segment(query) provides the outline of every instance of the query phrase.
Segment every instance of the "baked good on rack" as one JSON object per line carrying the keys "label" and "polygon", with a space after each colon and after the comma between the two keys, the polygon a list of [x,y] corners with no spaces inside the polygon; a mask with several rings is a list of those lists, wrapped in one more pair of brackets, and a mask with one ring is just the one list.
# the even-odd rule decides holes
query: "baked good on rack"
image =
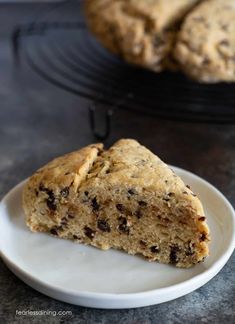
{"label": "baked good on rack", "polygon": [[177,32],[182,21],[188,11],[194,7],[198,0],[126,0],[85,0],[85,12],[89,28],[104,46],[112,52],[121,56],[129,63],[134,64],[156,71],[161,71],[166,67],[175,68],[177,65],[173,59],[171,53],[174,45]]}
{"label": "baked good on rack", "polygon": [[235,0],[207,0],[198,5],[185,19],[179,33],[175,50],[175,57],[180,64],[183,71],[191,77],[199,81],[204,82],[235,81]]}
{"label": "baked good on rack", "polygon": [[91,245],[104,250],[112,248],[123,250],[130,254],[138,254],[151,261],[174,264],[178,267],[189,267],[203,260],[208,254],[209,231],[201,202],[198,198],[170,168],[155,155],[135,140],[127,139],[121,139],[106,151],[101,144],[90,145],[80,150],[55,159],[37,171],[26,183],[23,193],[23,206],[26,217],[26,223],[32,231],[47,232],[57,237],[73,240],[77,242]]}

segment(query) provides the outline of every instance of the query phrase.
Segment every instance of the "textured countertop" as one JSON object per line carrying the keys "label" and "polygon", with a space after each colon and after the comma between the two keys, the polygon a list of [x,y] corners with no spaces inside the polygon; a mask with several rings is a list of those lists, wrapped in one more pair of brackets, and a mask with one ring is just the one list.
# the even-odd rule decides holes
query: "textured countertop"
{"label": "textured countertop", "polygon": [[[10,33],[15,24],[30,19],[31,12],[46,5],[12,5],[0,5],[0,171],[0,199],[19,182],[30,175],[33,171],[53,157],[73,150],[95,141],[89,129],[87,107],[87,101],[56,88],[40,78],[33,72],[21,73],[14,67],[11,52],[9,38]],[[0,323],[7,323],[101,323],[128,323],[137,324],[160,323],[235,323],[235,255],[233,255],[219,274],[203,287],[198,290],[176,300],[159,305],[137,309],[123,310],[102,310],[79,307],[60,302],[47,297],[27,286],[10,272],[1,260],[0,263]],[[121,137],[132,137],[140,141],[168,163],[190,170],[209,181],[225,194],[235,207],[235,125],[217,125],[195,124],[160,120],[156,118],[140,116],[131,112],[117,111],[112,121],[112,134],[106,142],[107,146]],[[16,310],[29,310],[72,311],[72,316],[15,316]]]}

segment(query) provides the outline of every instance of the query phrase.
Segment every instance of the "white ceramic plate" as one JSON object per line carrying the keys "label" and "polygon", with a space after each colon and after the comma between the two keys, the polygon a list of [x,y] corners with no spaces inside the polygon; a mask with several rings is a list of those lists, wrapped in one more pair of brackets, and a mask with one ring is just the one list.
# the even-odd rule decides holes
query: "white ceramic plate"
{"label": "white ceramic plate", "polygon": [[189,269],[178,269],[173,266],[147,262],[136,256],[131,256],[116,250],[102,251],[95,248],[76,244],[72,242],[51,237],[47,234],[37,233],[31,233],[25,225],[21,201],[23,182],[11,190],[2,201],[0,208],[0,240],[1,256],[9,268],[26,283],[37,290],[49,296],[59,300],[78,305],[100,308],[132,308],[156,304],[171,300],[184,295],[202,286],[218,273],[230,257],[235,247],[235,217],[233,208],[223,195],[215,188],[207,182],[195,175],[179,168],[174,168],[175,172],[197,193],[202,201],[211,231],[212,241],[210,248],[210,255],[205,262]]}

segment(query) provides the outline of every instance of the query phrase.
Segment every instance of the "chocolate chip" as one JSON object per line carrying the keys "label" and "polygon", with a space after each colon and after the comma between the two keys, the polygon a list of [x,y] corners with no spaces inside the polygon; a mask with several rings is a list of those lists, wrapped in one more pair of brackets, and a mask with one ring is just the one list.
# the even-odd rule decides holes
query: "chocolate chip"
{"label": "chocolate chip", "polygon": [[163,198],[163,200],[167,202],[170,201],[170,198]]}
{"label": "chocolate chip", "polygon": [[190,256],[194,254],[194,249],[193,249],[195,245],[193,242],[193,245],[190,241],[188,244],[188,247],[185,253],[187,255],[185,256]]}
{"label": "chocolate chip", "polygon": [[121,224],[119,226],[119,230],[123,232],[124,233],[129,234],[130,229],[129,228],[127,225]]}
{"label": "chocolate chip", "polygon": [[121,216],[117,218],[119,219],[118,220],[119,222],[127,224],[127,219],[125,217]]}
{"label": "chocolate chip", "polygon": [[47,189],[47,193],[49,197],[50,200],[54,201],[55,200],[55,196],[52,190]]}
{"label": "chocolate chip", "polygon": [[46,200],[47,207],[51,210],[55,211],[57,207],[56,204],[56,199],[54,194],[53,191],[47,188],[41,183],[40,182],[39,189],[39,190],[45,192],[48,196],[48,198]]}
{"label": "chocolate chip", "polygon": [[137,194],[137,191],[136,190],[132,188],[133,189],[129,189],[128,192],[128,194],[133,195]]}
{"label": "chocolate chip", "polygon": [[170,193],[167,193],[165,197],[162,198],[163,200],[168,202],[169,200],[170,202],[170,198],[176,195],[172,192],[168,192]]}
{"label": "chocolate chip", "polygon": [[97,156],[101,156],[104,151],[103,149],[98,148],[98,151]]}
{"label": "chocolate chip", "polygon": [[207,237],[205,233],[201,233],[200,237],[200,241],[204,241],[208,238]]}
{"label": "chocolate chip", "polygon": [[142,201],[138,201],[139,206],[143,206],[141,207],[146,206],[147,206],[147,202],[140,200]]}
{"label": "chocolate chip", "polygon": [[68,218],[70,219],[74,219],[76,217],[74,215],[68,214]]}
{"label": "chocolate chip", "polygon": [[45,191],[51,200],[55,199],[55,195],[54,195],[53,191],[47,188],[43,191]]}
{"label": "chocolate chip", "polygon": [[63,188],[60,192],[60,193],[63,198],[67,198],[69,194],[69,189],[71,188],[68,187]]}
{"label": "chocolate chip", "polygon": [[98,211],[100,207],[98,203],[97,204],[97,200],[95,196],[92,200],[92,205],[93,211]]}
{"label": "chocolate chip", "polygon": [[141,246],[142,244],[142,247],[146,247],[147,246],[147,242],[143,240],[140,240],[139,242]]}
{"label": "chocolate chip", "polygon": [[206,217],[202,216],[203,217],[199,217],[198,220],[201,221],[205,221],[206,219]]}
{"label": "chocolate chip", "polygon": [[39,185],[39,191],[45,191],[46,190],[45,186],[41,183]]}
{"label": "chocolate chip", "polygon": [[186,252],[185,251],[186,256],[192,256],[194,253],[190,247]]}
{"label": "chocolate chip", "polygon": [[191,190],[191,187],[188,185],[186,185],[187,188]]}
{"label": "chocolate chip", "polygon": [[88,193],[90,192],[86,191],[83,193],[87,196],[90,194]]}
{"label": "chocolate chip", "polygon": [[123,213],[125,211],[125,207],[121,204],[116,204],[116,206],[117,210]]}
{"label": "chocolate chip", "polygon": [[139,209],[137,209],[134,214],[139,220],[143,215],[141,210]]}
{"label": "chocolate chip", "polygon": [[50,210],[55,211],[57,208],[55,201],[56,200],[53,200],[49,198],[46,200],[47,206]]}
{"label": "chocolate chip", "polygon": [[127,219],[126,218],[121,216],[121,217],[118,218],[119,222],[122,224],[127,225]]}
{"label": "chocolate chip", "polygon": [[85,235],[91,239],[93,239],[95,235],[96,231],[92,230],[90,227],[86,226],[84,228]]}
{"label": "chocolate chip", "polygon": [[73,235],[73,239],[77,239],[76,240],[80,239],[77,235]]}
{"label": "chocolate chip", "polygon": [[39,192],[35,189],[35,195],[38,196]]}
{"label": "chocolate chip", "polygon": [[50,231],[50,233],[54,235],[58,235],[57,230],[54,228],[53,227]]}
{"label": "chocolate chip", "polygon": [[71,172],[67,172],[63,175],[69,175],[70,173]]}
{"label": "chocolate chip", "polygon": [[39,186],[39,190],[44,192],[48,194],[49,196],[53,194],[53,191],[48,188],[47,188],[41,183]]}
{"label": "chocolate chip", "polygon": [[183,190],[183,194],[188,195],[188,192],[184,191]]}
{"label": "chocolate chip", "polygon": [[170,261],[173,265],[174,264],[178,262],[177,253],[179,251],[179,247],[176,245],[175,245],[171,247],[170,254]]}
{"label": "chocolate chip", "polygon": [[152,246],[150,249],[152,253],[159,253],[160,249],[156,246]]}
{"label": "chocolate chip", "polygon": [[46,194],[47,192],[48,198],[47,197],[46,201],[48,208],[54,211],[57,209],[56,203],[56,199],[54,194],[53,191],[45,188]]}
{"label": "chocolate chip", "polygon": [[118,229],[124,233],[129,234],[130,229],[129,228],[127,224],[127,219],[124,217],[119,217],[120,226],[119,224]]}
{"label": "chocolate chip", "polygon": [[103,219],[99,219],[97,222],[97,226],[101,231],[106,232],[110,232],[111,230],[110,226],[107,221]]}

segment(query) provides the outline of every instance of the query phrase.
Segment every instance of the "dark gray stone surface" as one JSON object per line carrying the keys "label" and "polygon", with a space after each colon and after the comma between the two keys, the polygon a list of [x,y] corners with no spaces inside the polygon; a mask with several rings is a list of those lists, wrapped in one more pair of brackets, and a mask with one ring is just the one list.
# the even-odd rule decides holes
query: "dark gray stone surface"
{"label": "dark gray stone surface", "polygon": [[[20,73],[14,68],[10,49],[9,36],[11,30],[16,23],[30,19],[32,12],[45,5],[0,5],[0,189],[0,199],[4,196],[10,189],[33,172],[37,168],[55,156],[71,151],[94,141],[90,131],[87,116],[87,101],[67,93],[45,82],[32,72]],[[105,310],[91,309],[69,305],[52,299],[43,295],[24,284],[8,270],[4,263],[0,260],[0,323],[7,323],[103,323],[125,323],[138,324],[163,323],[235,323],[235,256],[233,255],[220,273],[203,287],[188,295],[164,304],[144,308],[125,310]],[[235,129],[234,125],[227,126],[192,124],[159,120],[157,118],[145,117],[123,111],[118,111],[112,121],[112,134],[105,144],[109,145],[122,136],[136,138],[159,155],[163,159],[169,163],[189,170],[201,176],[212,183],[226,195],[235,206]],[[72,316],[15,316],[16,310],[28,310],[48,310],[52,311],[63,310],[72,310]]]}

